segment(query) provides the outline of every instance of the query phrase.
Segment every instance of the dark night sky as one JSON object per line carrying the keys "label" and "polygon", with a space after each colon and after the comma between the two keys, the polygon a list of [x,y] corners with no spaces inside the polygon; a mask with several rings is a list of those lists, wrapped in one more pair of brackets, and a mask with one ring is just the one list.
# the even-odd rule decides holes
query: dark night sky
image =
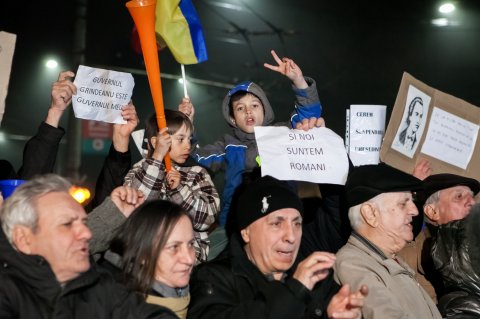
{"label": "dark night sky", "polygon": [[[289,84],[286,79],[263,68],[263,62],[273,62],[269,50],[274,48],[279,55],[293,58],[306,74],[316,78],[327,124],[340,135],[344,135],[345,109],[351,104],[386,104],[389,108],[388,115],[393,106],[403,72],[407,71],[426,84],[480,106],[480,3],[476,1],[457,1],[458,13],[452,18],[457,25],[441,28],[431,25],[430,20],[440,17],[436,11],[437,1],[410,0],[395,4],[389,1],[233,0],[193,0],[205,31],[209,60],[199,65],[187,66],[187,76],[229,84],[247,80],[257,81],[265,88],[279,120],[285,120],[293,105]],[[54,0],[43,3],[38,1],[6,1],[0,12],[0,30],[16,33],[18,37],[4,119],[0,131],[7,134],[7,140],[1,147],[2,157],[10,160],[19,168],[24,141],[9,140],[10,135],[32,135],[45,115],[49,104],[50,87],[59,72],[47,73],[42,62],[47,56],[60,57],[62,69],[76,69],[73,60],[73,50],[76,2],[72,0]],[[85,65],[144,70],[142,58],[130,49],[130,34],[133,23],[124,5],[125,1],[113,0],[88,1]],[[190,95],[197,109],[196,127],[201,142],[210,142],[227,130],[220,113],[220,103],[227,89],[207,85],[191,84]],[[146,76],[134,73],[136,83],[133,99],[142,120],[153,111]],[[174,80],[163,79],[166,107],[175,108],[184,92]],[[82,171],[88,184],[92,184],[96,177],[102,157],[82,156]],[[180,75],[180,68],[167,50],[159,53],[162,73]],[[58,164],[60,171],[64,165],[64,155],[60,154]],[[62,125],[67,126],[66,115]]]}

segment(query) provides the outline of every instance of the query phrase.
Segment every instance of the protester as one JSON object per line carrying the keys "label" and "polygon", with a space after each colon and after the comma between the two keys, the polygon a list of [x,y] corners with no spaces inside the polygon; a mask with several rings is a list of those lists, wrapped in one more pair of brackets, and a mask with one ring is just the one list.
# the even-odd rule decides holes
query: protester
{"label": "protester", "polygon": [[[126,176],[124,185],[131,186],[143,192],[147,200],[154,199],[166,199],[178,204],[189,213],[193,221],[195,236],[195,246],[198,262],[203,262],[207,260],[209,248],[208,230],[215,220],[220,204],[219,196],[208,172],[202,166],[181,166],[188,160],[191,149],[191,139],[193,128],[192,124],[187,116],[180,111],[165,110],[167,126],[159,132],[155,114],[150,117],[147,123],[145,133],[148,144],[148,153],[146,158],[136,163]],[[164,157],[168,153],[173,163],[171,170],[165,173]]]}
{"label": "protester", "polygon": [[34,178],[20,186],[5,202],[0,212],[0,217],[2,228],[0,232],[0,283],[0,318],[177,318],[169,310],[159,306],[147,304],[140,296],[130,292],[123,286],[115,282],[112,277],[102,272],[98,272],[90,263],[88,242],[92,235],[86,224],[87,216],[81,205],[77,203],[69,193],[71,185],[68,181],[58,175],[47,175]]}
{"label": "protester", "polygon": [[425,200],[423,207],[427,223],[427,230],[431,236],[431,249],[427,251],[432,254],[422,254],[422,263],[433,266],[426,270],[431,278],[442,281],[444,294],[438,297],[438,306],[443,316],[450,318],[478,318],[480,314],[480,270],[473,267],[470,256],[470,251],[477,251],[478,247],[467,233],[467,227],[475,217],[468,218],[474,203],[474,195],[480,191],[480,183],[474,179],[458,175],[445,173],[431,175],[425,179],[423,196]]}
{"label": "protester", "polygon": [[[196,159],[201,165],[209,168],[214,172],[225,171],[225,182],[222,197],[222,207],[219,217],[220,226],[225,226],[233,195],[238,186],[242,183],[245,173],[250,173],[254,168],[259,166],[258,152],[254,134],[254,127],[272,125],[274,120],[274,112],[266,95],[260,86],[252,82],[243,82],[230,89],[222,102],[222,111],[224,119],[233,129],[232,135],[227,134],[221,139],[212,144],[201,147],[193,150]],[[265,67],[284,75],[291,80],[296,98],[295,107],[295,112],[289,124],[293,127],[306,130],[315,126],[324,126],[321,116],[321,107],[314,79],[303,76],[301,69],[289,58],[280,59],[272,49],[271,53],[278,65],[276,66],[265,63]],[[178,109],[188,115],[193,123],[194,109],[189,99],[184,99]]]}
{"label": "protester", "polygon": [[65,71],[60,73],[57,81],[52,84],[51,101],[46,118],[40,125],[36,134],[28,140],[24,147],[22,165],[17,173],[12,165],[3,159],[0,168],[0,180],[7,179],[29,179],[36,175],[49,173],[53,172],[60,142],[65,133],[63,128],[58,126],[64,112],[71,103],[72,95],[76,93],[76,89],[70,78],[74,76],[74,73],[70,71]]}
{"label": "protester", "polygon": [[351,293],[347,284],[339,290],[329,270],[333,264],[335,257],[332,253],[315,252],[300,263],[296,269],[291,269],[298,251],[302,231],[301,200],[281,182],[269,176],[265,176],[247,186],[238,199],[236,210],[238,231],[231,237],[228,250],[213,261],[200,265],[194,272],[191,282],[192,299],[189,307],[188,318],[195,318],[331,318],[361,318],[360,311],[367,288],[362,286],[362,291]]}
{"label": "protester", "polygon": [[409,241],[413,240],[412,219],[419,213],[412,199],[412,191],[420,190],[422,185],[420,180],[385,164],[360,166],[354,169],[349,175],[345,186],[348,205],[350,206],[349,217],[353,231],[346,245],[338,251],[335,263],[335,279],[340,283],[350,283],[355,290],[365,283],[369,284],[370,292],[366,299],[362,312],[363,318],[442,318],[433,301],[414,278],[414,272],[397,254]]}
{"label": "protester", "polygon": [[[443,290],[443,286],[436,273],[433,268],[433,264],[430,258],[426,258],[427,255],[430,255],[431,239],[428,228],[424,225],[423,206],[420,200],[419,194],[413,199],[420,213],[413,218],[412,224],[413,228],[414,240],[408,242],[405,246],[397,255],[403,259],[415,272],[415,278],[423,289],[427,292],[434,302],[437,303],[437,294],[441,295]],[[418,161],[413,171],[412,175],[423,181],[432,174],[433,170],[429,160],[423,158]]]}
{"label": "protester", "polygon": [[[175,312],[179,318],[186,318],[188,304],[190,300],[189,287],[189,282],[191,271],[195,263],[194,239],[192,223],[188,215],[179,205],[163,200],[153,200],[145,203],[137,208],[121,226],[111,244],[111,248],[105,255],[105,259],[112,264],[122,270],[122,280],[131,290],[136,291],[143,295],[148,303],[158,304],[168,308]],[[107,227],[104,231],[110,231]]]}

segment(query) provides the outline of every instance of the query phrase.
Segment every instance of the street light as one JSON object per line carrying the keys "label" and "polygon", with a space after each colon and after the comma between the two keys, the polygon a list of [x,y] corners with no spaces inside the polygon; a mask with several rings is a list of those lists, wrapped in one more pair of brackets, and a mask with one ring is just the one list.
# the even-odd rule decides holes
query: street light
{"label": "street light", "polygon": [[438,10],[439,10],[439,12],[444,14],[448,14],[454,11],[455,9],[455,5],[452,3],[445,3],[441,5]]}
{"label": "street light", "polygon": [[57,61],[53,59],[49,59],[46,63],[47,64],[45,64],[47,68],[52,69],[53,69],[57,68],[58,64],[58,62]]}

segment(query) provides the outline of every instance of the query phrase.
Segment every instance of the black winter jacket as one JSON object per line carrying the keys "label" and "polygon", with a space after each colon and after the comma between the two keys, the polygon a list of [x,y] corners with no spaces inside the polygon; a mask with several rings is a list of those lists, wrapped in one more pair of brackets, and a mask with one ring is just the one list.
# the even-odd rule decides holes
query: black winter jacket
{"label": "black winter jacket", "polygon": [[438,227],[432,247],[432,256],[435,267],[440,273],[444,284],[446,293],[443,297],[439,299],[438,307],[443,316],[449,318],[467,319],[468,318],[480,318],[480,270],[472,268],[471,258],[472,252],[476,251],[477,256],[480,242],[475,243],[467,233],[468,225],[473,223],[476,217],[476,224],[474,228],[478,231],[480,225],[478,224],[480,211],[472,211],[469,216],[461,220],[454,221]]}
{"label": "black winter jacket", "polygon": [[188,314],[188,318],[245,319],[254,319],[270,318],[281,319],[310,318],[326,318],[326,308],[332,296],[338,291],[339,287],[334,281],[331,273],[325,280],[316,285],[314,289],[310,291],[298,281],[288,276],[284,281],[268,280],[249,260],[242,246],[242,242],[238,233],[231,236],[229,249],[213,261],[200,265],[193,273],[190,286],[191,298]]}
{"label": "black winter jacket", "polygon": [[117,283],[107,274],[98,272],[93,268],[69,282],[63,287],[58,282],[48,263],[40,256],[22,254],[14,250],[6,238],[4,232],[0,229],[0,318],[4,319],[15,318],[21,319],[68,318],[94,318],[98,319],[115,318],[177,318],[174,314],[162,307],[146,304],[142,297],[127,291],[124,287]]}

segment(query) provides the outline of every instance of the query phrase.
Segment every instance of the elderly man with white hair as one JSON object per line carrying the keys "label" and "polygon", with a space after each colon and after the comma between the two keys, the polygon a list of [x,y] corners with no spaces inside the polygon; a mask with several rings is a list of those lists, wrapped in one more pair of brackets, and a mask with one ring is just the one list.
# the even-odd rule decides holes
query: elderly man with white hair
{"label": "elderly man with white hair", "polygon": [[410,175],[384,164],[378,165],[366,165],[355,168],[348,177],[346,185],[346,194],[349,207],[349,218],[353,231],[346,245],[340,249],[337,254],[334,268],[335,279],[341,284],[349,282],[354,290],[364,284],[368,284],[371,292],[366,296],[362,312],[363,318],[423,318],[442,318],[433,301],[414,278],[414,272],[405,262],[397,258],[397,254],[409,241],[413,240],[413,235],[411,222],[413,217],[418,215],[418,211],[412,200],[412,191],[420,190],[422,185],[421,181]]}
{"label": "elderly man with white hair", "polygon": [[89,244],[92,234],[86,224],[87,216],[82,206],[75,201],[69,192],[72,185],[65,179],[57,175],[52,174],[34,178],[20,186],[5,202],[0,212],[1,227],[0,238],[0,318],[102,318],[177,318],[168,310],[159,306],[146,304],[142,297],[130,292],[108,275],[96,271],[90,263]]}

